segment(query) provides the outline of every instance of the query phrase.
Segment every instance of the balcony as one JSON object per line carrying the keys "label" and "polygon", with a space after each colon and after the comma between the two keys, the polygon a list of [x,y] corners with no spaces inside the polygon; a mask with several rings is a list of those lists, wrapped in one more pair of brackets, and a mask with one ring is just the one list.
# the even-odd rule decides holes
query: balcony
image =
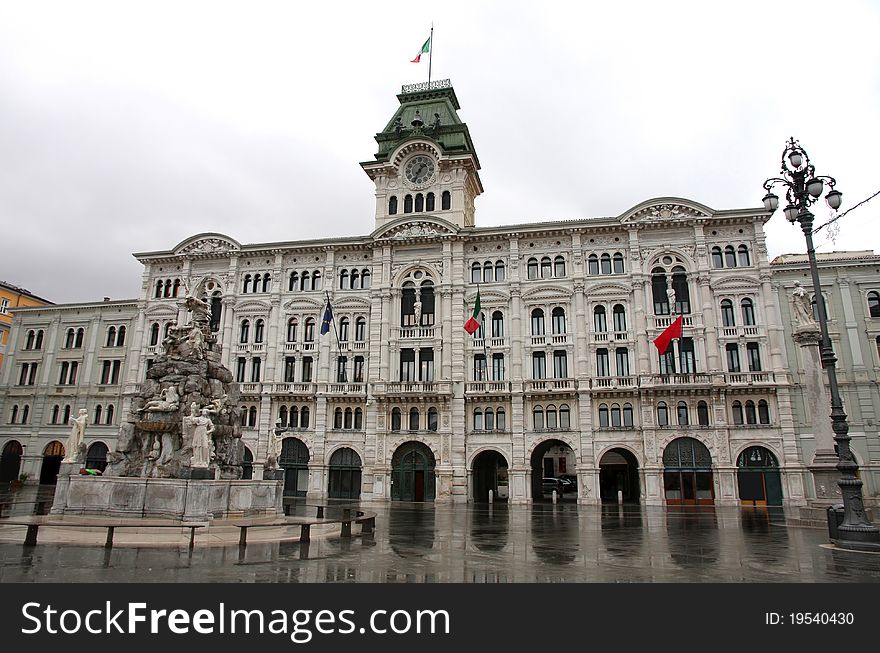
{"label": "balcony", "polygon": [[638,387],[638,377],[632,376],[626,376],[622,377],[594,377],[591,381],[591,387],[594,389],[607,389],[630,388]]}
{"label": "balcony", "polygon": [[300,343],[299,346],[302,351],[306,352],[315,351],[316,345],[314,341],[310,341],[308,342]]}
{"label": "balcony", "polygon": [[525,392],[560,392],[576,390],[577,384],[575,379],[567,378],[563,379],[547,379],[525,380],[524,387]]}
{"label": "balcony", "polygon": [[320,392],[328,395],[349,396],[353,395],[358,396],[365,396],[366,392],[366,383],[349,383],[337,383],[321,384],[320,388]]}
{"label": "balcony", "polygon": [[711,375],[703,373],[693,373],[691,374],[655,374],[650,377],[654,385],[674,385],[678,386],[697,385],[711,385]]}
{"label": "balcony", "polygon": [[367,349],[366,348],[366,342],[364,341],[356,341],[352,343],[352,349],[356,351],[363,350]]}
{"label": "balcony", "polygon": [[[678,316],[658,316],[649,316],[653,323],[655,329],[665,329],[673,323]],[[683,315],[683,327],[694,327],[694,315]]]}
{"label": "balcony", "polygon": [[511,392],[511,385],[510,381],[475,381],[466,383],[465,390],[466,394],[505,394]]}
{"label": "balcony", "polygon": [[430,326],[428,327],[402,327],[399,329],[400,339],[419,339],[424,338],[429,339],[435,337],[435,327]]}
{"label": "balcony", "polygon": [[266,351],[266,347],[265,343],[240,343],[236,345],[236,353],[245,353],[249,352],[256,353],[263,353]]}
{"label": "balcony", "polygon": [[241,395],[257,395],[261,394],[262,390],[262,383],[255,383],[239,383],[239,387]]}
{"label": "balcony", "polygon": [[750,372],[746,373],[729,373],[725,374],[725,380],[728,384],[737,386],[748,385],[752,385],[771,384],[775,383],[775,374],[771,372]]}
{"label": "balcony", "polygon": [[555,334],[551,336],[551,341],[553,345],[565,345],[569,343],[569,334]]}
{"label": "balcony", "polygon": [[489,348],[500,348],[506,346],[505,337],[492,337],[489,341]]}
{"label": "balcony", "polygon": [[146,351],[147,355],[153,355],[157,354],[159,349],[158,345],[149,345],[151,346],[147,346]]}
{"label": "balcony", "polygon": [[531,346],[540,346],[546,344],[546,335],[532,335],[531,338]]}
{"label": "balcony", "polygon": [[724,338],[737,337],[759,336],[759,327],[752,325],[748,326],[743,326],[719,327],[719,336]]}
{"label": "balcony", "polygon": [[379,395],[429,395],[433,396],[440,395],[452,395],[452,383],[448,381],[434,382],[408,381],[403,382],[382,382],[374,384],[373,389],[373,393]]}
{"label": "balcony", "polygon": [[270,387],[270,393],[274,395],[291,395],[310,396],[315,394],[315,388],[316,384],[309,382],[288,382],[286,383],[273,383]]}
{"label": "balcony", "polygon": [[284,352],[295,352],[299,350],[299,343],[293,342],[286,342],[284,345]]}

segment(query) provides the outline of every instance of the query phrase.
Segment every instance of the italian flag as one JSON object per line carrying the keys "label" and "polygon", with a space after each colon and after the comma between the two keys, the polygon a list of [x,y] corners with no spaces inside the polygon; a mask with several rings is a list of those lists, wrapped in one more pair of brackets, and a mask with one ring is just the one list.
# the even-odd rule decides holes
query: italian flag
{"label": "italian flag", "polygon": [[474,310],[472,315],[462,327],[472,336],[480,327],[480,323],[478,319],[480,315],[481,308],[479,288],[478,287]]}
{"label": "italian flag", "polygon": [[422,53],[428,53],[430,50],[431,37],[429,37],[424,43],[415,58],[410,62],[415,63],[419,63]]}

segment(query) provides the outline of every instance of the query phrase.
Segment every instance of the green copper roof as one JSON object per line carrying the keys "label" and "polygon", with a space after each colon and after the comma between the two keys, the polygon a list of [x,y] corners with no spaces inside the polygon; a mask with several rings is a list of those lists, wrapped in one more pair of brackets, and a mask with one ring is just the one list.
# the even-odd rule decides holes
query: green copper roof
{"label": "green copper roof", "polygon": [[[421,84],[403,87],[403,91],[397,96],[400,105],[382,131],[375,136],[379,149],[375,156],[377,161],[387,161],[391,153],[400,143],[411,138],[427,138],[437,143],[445,154],[472,154],[477,161],[477,169],[479,164],[467,126],[459,117],[457,112],[460,107],[454,90],[447,80],[430,84]],[[414,128],[412,123],[417,111],[424,124],[421,128]]]}

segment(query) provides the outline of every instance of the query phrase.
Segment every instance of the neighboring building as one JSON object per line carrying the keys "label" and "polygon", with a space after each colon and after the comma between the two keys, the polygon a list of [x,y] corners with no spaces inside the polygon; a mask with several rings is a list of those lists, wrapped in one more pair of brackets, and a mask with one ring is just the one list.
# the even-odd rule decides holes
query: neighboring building
{"label": "neighboring building", "polygon": [[[763,208],[716,211],[689,199],[661,198],[644,202],[615,217],[476,228],[475,199],[482,191],[479,161],[452,87],[436,83],[404,88],[397,111],[376,138],[380,149],[373,160],[360,164],[376,185],[375,231],[367,235],[320,240],[242,245],[224,234],[199,234],[168,250],[135,254],[144,266],[142,297],[120,304],[117,320],[106,303],[81,307],[92,338],[106,338],[108,327],[126,325],[128,358],[117,352],[127,397],[137,392],[170,324],[188,319],[178,302],[188,288],[199,289],[212,306],[212,328],[217,334],[224,362],[241,385],[243,436],[248,452],[247,474],[262,477],[269,433],[279,421],[286,430],[282,453],[286,493],[291,496],[469,501],[495,496],[522,503],[542,497],[544,476],[577,475],[577,498],[587,504],[618,497],[650,504],[806,503],[810,482],[795,429],[783,322],[772,282],[763,226],[770,216]],[[45,415],[64,398],[51,375],[61,374],[57,342],[40,371],[39,426],[28,429],[28,451],[40,453],[55,435]],[[85,380],[70,409],[98,404],[100,365],[111,354],[95,342]],[[662,357],[651,343],[678,315],[684,316],[683,338]],[[18,376],[6,370],[4,414],[28,395]],[[26,363],[20,334],[37,323],[38,310],[20,315],[15,366]],[[476,305],[478,287],[483,327],[470,337],[462,327]],[[68,327],[67,312],[77,307],[58,307],[41,315],[59,322],[54,335]],[[333,304],[332,332],[319,335],[327,296]],[[19,426],[0,425],[0,447],[12,440]],[[119,404],[119,385],[112,385],[113,403]]]}
{"label": "neighboring building", "polygon": [[52,303],[33,294],[26,290],[0,280],[0,369],[1,371],[9,339],[9,334],[15,309],[22,307],[48,305]]}
{"label": "neighboring building", "polygon": [[86,433],[89,466],[102,468],[106,461],[106,452],[114,446],[123,407],[123,385],[130,342],[129,334],[138,314],[136,301],[109,301],[16,309],[6,360],[0,376],[0,481],[14,480],[25,472],[33,482],[54,483],[70,429],[68,422],[81,407],[89,411],[89,426]]}
{"label": "neighboring building", "polygon": [[[880,369],[880,256],[869,250],[817,254],[822,290],[827,309],[830,335],[837,360],[837,373],[852,440],[852,447],[858,462],[865,496],[876,500],[880,490]],[[782,309],[787,355],[794,378],[793,399],[795,426],[800,457],[809,463],[815,449],[808,409],[803,400],[803,366],[797,354],[797,346],[791,336],[791,308],[789,299],[796,280],[809,290],[813,288],[806,254],[786,254],[775,258],[771,264],[775,286]]]}

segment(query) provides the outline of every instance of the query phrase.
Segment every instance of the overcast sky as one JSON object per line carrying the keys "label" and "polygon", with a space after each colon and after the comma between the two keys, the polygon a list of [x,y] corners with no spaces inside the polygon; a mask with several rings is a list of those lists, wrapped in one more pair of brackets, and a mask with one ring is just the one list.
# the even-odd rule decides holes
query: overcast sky
{"label": "overcast sky", "polygon": [[[880,189],[877,158],[880,153],[880,5],[876,2],[530,2],[160,2],[30,2],[0,0],[0,278],[58,302],[136,297],[142,269],[130,252],[169,249],[195,232],[218,231],[246,243],[363,234],[373,231],[373,186],[357,162],[371,160],[377,148],[373,138],[394,113],[401,84],[427,80],[427,63],[410,63],[435,23],[434,79],[451,78],[480,159],[485,193],[476,201],[478,226],[618,215],[639,202],[656,196],[681,196],[718,209],[760,206],[765,178],[776,175],[786,139],[792,134],[802,142],[820,173],[836,176],[846,209]],[[843,218],[836,244],[819,235],[820,249],[880,249],[880,197]],[[777,214],[767,227],[770,255],[804,250],[802,234]],[[823,202],[813,210],[821,222],[831,216]]]}

